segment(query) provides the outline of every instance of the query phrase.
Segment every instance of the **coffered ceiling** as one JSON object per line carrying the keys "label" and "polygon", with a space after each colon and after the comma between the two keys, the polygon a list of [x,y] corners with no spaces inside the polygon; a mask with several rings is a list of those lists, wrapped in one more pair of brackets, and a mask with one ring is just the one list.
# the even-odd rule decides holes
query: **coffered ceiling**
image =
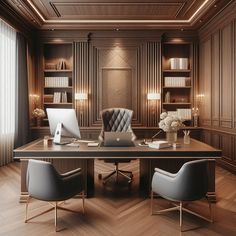
{"label": "coffered ceiling", "polygon": [[123,29],[147,29],[168,28],[177,29],[179,28],[190,29],[196,28],[215,15],[233,0],[149,0],[146,1],[142,0],[87,0],[8,0],[5,1],[19,14],[36,27],[42,29],[112,29],[116,28]]}

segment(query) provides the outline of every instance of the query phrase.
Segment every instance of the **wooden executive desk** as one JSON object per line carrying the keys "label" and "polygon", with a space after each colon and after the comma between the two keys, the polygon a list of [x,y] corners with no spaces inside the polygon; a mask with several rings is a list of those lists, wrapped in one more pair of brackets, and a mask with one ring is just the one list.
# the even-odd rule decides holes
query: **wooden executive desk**
{"label": "wooden executive desk", "polygon": [[80,147],[75,147],[63,146],[51,144],[47,146],[43,146],[43,140],[39,139],[14,150],[14,159],[21,159],[21,189],[20,202],[24,202],[28,193],[26,186],[26,172],[28,163],[28,159],[35,159],[46,160],[52,162],[56,169],[61,173],[76,168],[81,167],[83,171],[85,188],[88,196],[92,196],[94,189],[94,158],[109,159],[120,158],[129,159],[131,158],[140,159],[140,188],[144,193],[149,194],[152,176],[155,166],[173,172],[177,172],[184,163],[190,160],[201,159],[209,159],[209,183],[208,196],[212,201],[216,201],[215,186],[215,159],[221,158],[221,151],[199,141],[191,139],[191,145],[184,145],[182,139],[177,141],[181,143],[181,147],[175,149],[171,147],[169,148],[157,150],[144,146],[139,146],[139,141],[136,141],[136,146],[132,147],[88,147],[86,143],[80,143]]}

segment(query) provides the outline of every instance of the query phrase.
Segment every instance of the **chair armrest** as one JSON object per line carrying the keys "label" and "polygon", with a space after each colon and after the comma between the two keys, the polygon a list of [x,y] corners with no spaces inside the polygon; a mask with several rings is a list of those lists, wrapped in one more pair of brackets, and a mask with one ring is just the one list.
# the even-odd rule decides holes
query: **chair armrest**
{"label": "chair armrest", "polygon": [[77,169],[72,170],[68,172],[61,174],[59,175],[64,178],[67,177],[68,177],[77,173],[81,172],[83,170],[81,168],[77,168]]}
{"label": "chair armrest", "polygon": [[174,174],[166,171],[162,169],[157,168],[153,169],[156,171],[154,172],[157,172],[161,174],[172,178],[176,177],[177,174],[176,173]]}

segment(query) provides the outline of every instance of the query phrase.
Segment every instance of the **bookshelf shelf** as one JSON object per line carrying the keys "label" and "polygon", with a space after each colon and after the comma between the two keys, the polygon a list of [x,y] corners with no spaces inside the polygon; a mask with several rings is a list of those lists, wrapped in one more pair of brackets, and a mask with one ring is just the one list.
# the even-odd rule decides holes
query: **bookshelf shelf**
{"label": "bookshelf shelf", "polygon": [[184,73],[191,72],[191,70],[187,69],[188,70],[178,69],[167,69],[163,70],[163,73],[169,73],[173,72],[174,73],[178,72],[179,73]]}
{"label": "bookshelf shelf", "polygon": [[191,86],[163,86],[163,89],[190,89],[193,87]]}
{"label": "bookshelf shelf", "polygon": [[68,103],[70,102],[66,103],[57,103],[49,102],[45,102],[44,105],[72,105],[72,103]]}
{"label": "bookshelf shelf", "polygon": [[45,69],[44,72],[49,73],[49,72],[56,73],[67,72],[71,72],[74,71],[69,69],[61,70],[57,70]]}
{"label": "bookshelf shelf", "polygon": [[44,86],[44,89],[72,89],[73,87],[72,86],[64,87],[48,86]]}
{"label": "bookshelf shelf", "polygon": [[166,105],[191,105],[191,103],[185,103],[181,102],[183,103],[179,102],[173,102],[167,103],[165,102],[161,104]]}

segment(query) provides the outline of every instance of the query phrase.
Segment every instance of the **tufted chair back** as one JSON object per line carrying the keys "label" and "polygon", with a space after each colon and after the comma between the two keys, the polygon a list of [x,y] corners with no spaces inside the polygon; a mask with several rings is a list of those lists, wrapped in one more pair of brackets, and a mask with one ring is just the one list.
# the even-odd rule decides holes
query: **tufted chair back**
{"label": "tufted chair back", "polygon": [[104,132],[132,132],[132,139],[135,140],[136,136],[135,136],[131,127],[131,123],[132,119],[133,111],[128,109],[122,108],[109,108],[111,109],[106,109],[101,112],[102,124],[103,125],[102,128],[101,132],[99,136],[99,140],[103,141],[104,137]]}

